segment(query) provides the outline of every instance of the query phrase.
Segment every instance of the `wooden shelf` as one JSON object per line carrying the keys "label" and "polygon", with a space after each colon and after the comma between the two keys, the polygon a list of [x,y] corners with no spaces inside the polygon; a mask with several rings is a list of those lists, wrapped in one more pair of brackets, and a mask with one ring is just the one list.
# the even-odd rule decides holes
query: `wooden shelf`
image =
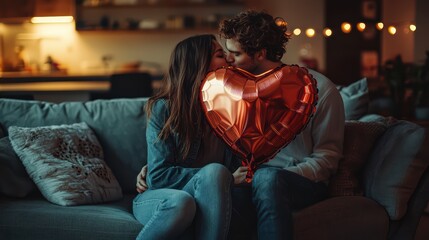
{"label": "wooden shelf", "polygon": [[88,32],[92,33],[96,32],[111,33],[146,33],[153,34],[186,33],[216,33],[218,24],[221,19],[234,15],[244,9],[244,2],[236,1],[223,1],[218,3],[204,2],[170,1],[166,0],[155,4],[142,3],[118,5],[119,4],[89,5],[88,6],[80,5],[76,6],[76,30],[80,32]]}
{"label": "wooden shelf", "polygon": [[133,8],[201,8],[224,7],[239,7],[243,6],[243,3],[236,2],[216,3],[208,3],[204,2],[200,3],[184,2],[161,2],[154,4],[143,3],[129,4],[114,4],[88,5],[78,5],[77,8],[90,9],[107,9],[112,8],[116,9]]}
{"label": "wooden shelf", "polygon": [[110,29],[94,28],[90,28],[76,29],[81,33],[90,33],[99,34],[110,33],[108,34],[115,33],[120,33],[141,34],[145,33],[150,34],[166,34],[187,33],[216,33],[218,29],[214,28],[205,28],[199,27],[197,28],[193,28],[171,29],[162,28],[158,29]]}

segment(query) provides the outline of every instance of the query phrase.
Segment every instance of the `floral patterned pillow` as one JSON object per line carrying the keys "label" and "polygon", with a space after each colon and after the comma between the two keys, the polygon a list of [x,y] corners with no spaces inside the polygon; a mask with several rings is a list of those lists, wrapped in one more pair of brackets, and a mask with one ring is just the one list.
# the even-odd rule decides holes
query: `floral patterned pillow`
{"label": "floral patterned pillow", "polygon": [[10,141],[15,151],[24,165],[27,172],[47,200],[53,203],[64,206],[99,203],[121,199],[122,197],[122,190],[117,180],[110,169],[103,160],[103,150],[94,133],[86,123],[76,123],[69,125],[61,125],[47,126],[31,128],[12,126],[8,129]]}

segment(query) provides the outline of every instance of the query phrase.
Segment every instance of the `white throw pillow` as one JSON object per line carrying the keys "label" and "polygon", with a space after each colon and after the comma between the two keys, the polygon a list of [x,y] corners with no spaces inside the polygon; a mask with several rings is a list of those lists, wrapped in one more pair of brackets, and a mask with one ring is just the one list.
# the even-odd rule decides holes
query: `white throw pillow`
{"label": "white throw pillow", "polygon": [[56,204],[65,206],[87,204],[99,203],[116,200],[122,198],[122,190],[117,180],[110,169],[103,160],[103,150],[94,133],[86,123],[76,123],[69,125],[59,125],[30,128],[13,126],[9,127],[9,136],[12,146],[24,165],[28,174],[35,183],[45,198],[49,201]]}

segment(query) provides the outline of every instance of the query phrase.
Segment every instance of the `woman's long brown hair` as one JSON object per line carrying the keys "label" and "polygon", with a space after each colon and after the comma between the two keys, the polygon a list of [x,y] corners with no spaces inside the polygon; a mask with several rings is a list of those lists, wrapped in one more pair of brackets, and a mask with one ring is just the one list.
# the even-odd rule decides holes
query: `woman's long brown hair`
{"label": "woman's long brown hair", "polygon": [[166,99],[169,106],[170,112],[165,124],[159,135],[159,139],[165,140],[169,135],[175,133],[179,135],[181,157],[182,156],[184,160],[189,153],[192,141],[197,135],[198,131],[202,126],[202,121],[203,115],[199,100],[199,95],[201,82],[208,72],[214,48],[215,35],[210,34],[200,35],[187,38],[178,43],[171,54],[169,68],[167,73],[163,80],[162,87],[147,101],[146,110],[149,119],[155,101],[159,99]]}

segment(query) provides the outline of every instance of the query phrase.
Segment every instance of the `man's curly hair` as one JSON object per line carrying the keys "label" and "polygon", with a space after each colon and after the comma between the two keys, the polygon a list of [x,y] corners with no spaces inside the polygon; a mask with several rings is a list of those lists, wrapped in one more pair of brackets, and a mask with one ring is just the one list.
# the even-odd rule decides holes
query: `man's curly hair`
{"label": "man's curly hair", "polygon": [[[235,39],[240,43],[241,47],[248,55],[253,56],[258,50],[266,49],[267,53],[267,59],[274,61],[279,61],[286,51],[285,47],[291,35],[287,31],[287,26],[283,19],[274,17],[263,11],[260,12],[252,10],[248,10],[240,13],[232,18],[223,20],[220,24],[219,31],[220,38],[231,39]],[[276,20],[279,20],[277,25]]]}

